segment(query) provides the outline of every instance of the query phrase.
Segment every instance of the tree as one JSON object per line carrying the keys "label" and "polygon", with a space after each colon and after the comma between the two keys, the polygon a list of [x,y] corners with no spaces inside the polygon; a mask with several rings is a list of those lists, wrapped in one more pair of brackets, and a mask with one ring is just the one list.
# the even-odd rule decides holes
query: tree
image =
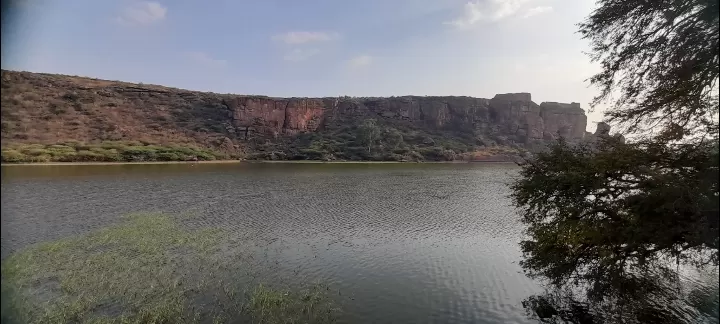
{"label": "tree", "polygon": [[622,286],[626,294],[642,293],[652,288],[653,276],[661,276],[668,272],[667,256],[678,262],[686,261],[699,265],[718,264],[718,155],[717,144],[670,146],[659,144],[634,143],[626,144],[614,138],[607,138],[596,145],[586,144],[571,146],[561,141],[523,167],[520,180],[512,185],[514,203],[521,207],[523,222],[529,225],[528,229],[531,239],[522,242],[521,247],[526,256],[521,264],[535,275],[549,279],[553,285],[562,286],[568,283],[587,285],[591,299],[598,300],[609,295],[613,288]]}
{"label": "tree", "polygon": [[377,138],[379,131],[379,129],[374,119],[366,119],[358,128],[359,136],[362,143],[367,147],[368,153],[370,153],[372,145],[374,144]]}
{"label": "tree", "polygon": [[[523,164],[520,176],[512,186],[512,198],[527,228],[528,238],[520,244],[524,254],[522,265],[529,275],[545,279],[556,289],[579,287],[590,305],[613,305],[632,304],[663,293],[669,279],[678,277],[672,265],[689,264],[701,267],[718,265],[718,164],[718,57],[719,0],[598,0],[598,6],[580,26],[580,34],[591,42],[591,58],[601,64],[603,70],[589,80],[602,91],[593,104],[611,102],[605,118],[610,122],[624,126],[627,135],[633,135],[627,144],[611,137],[601,137],[594,142],[575,145],[561,141]],[[653,322],[635,313],[621,316],[622,322]],[[531,299],[527,305],[545,305],[549,299]],[[680,320],[668,315],[665,322]]]}
{"label": "tree", "polygon": [[384,135],[384,141],[388,144],[391,149],[395,149],[396,148],[402,143],[403,143],[403,136],[401,132],[394,128],[389,128],[385,130]]}

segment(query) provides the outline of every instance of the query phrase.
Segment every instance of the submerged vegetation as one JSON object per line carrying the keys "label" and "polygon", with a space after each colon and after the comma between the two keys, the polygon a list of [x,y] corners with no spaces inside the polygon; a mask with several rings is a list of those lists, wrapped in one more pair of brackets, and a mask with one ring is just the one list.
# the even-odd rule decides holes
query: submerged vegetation
{"label": "submerged vegetation", "polygon": [[242,275],[248,273],[240,257],[231,258],[235,263],[224,262],[224,258],[230,255],[222,250],[228,247],[227,233],[214,229],[188,230],[174,217],[161,214],[137,214],[127,216],[123,223],[84,235],[36,245],[11,255],[2,264],[2,323],[185,323],[208,322],[222,323],[241,320],[250,323],[327,323],[335,321],[337,309],[328,297],[328,288],[320,285],[297,289],[246,283]]}
{"label": "submerged vegetation", "polygon": [[88,144],[71,141],[65,143],[49,145],[37,144],[17,144],[2,148],[2,162],[7,163],[48,162],[132,162],[155,161],[191,161],[195,160],[204,161],[230,158],[230,156],[209,150],[190,146],[174,145],[160,145],[131,141],[106,141],[99,143]]}

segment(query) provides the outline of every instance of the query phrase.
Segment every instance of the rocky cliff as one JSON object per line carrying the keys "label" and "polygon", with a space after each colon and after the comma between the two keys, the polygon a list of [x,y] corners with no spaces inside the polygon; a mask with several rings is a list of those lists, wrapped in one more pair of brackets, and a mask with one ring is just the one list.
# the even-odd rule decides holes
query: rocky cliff
{"label": "rocky cliff", "polygon": [[[441,159],[455,159],[467,153],[502,147],[518,150],[532,149],[560,136],[573,141],[586,137],[587,117],[578,103],[533,102],[530,93],[499,94],[491,99],[464,97],[432,97],[410,96],[382,98],[287,98],[207,93],[155,86],[58,75],[2,71],[2,143],[37,143],[48,144],[71,140],[88,142],[130,140],[158,143],[190,144],[262,158]],[[366,120],[374,120],[371,132],[363,128]]]}
{"label": "rocky cliff", "polygon": [[551,102],[544,102],[539,105],[531,100],[530,94],[500,94],[491,99],[464,97],[423,97],[413,96],[382,98],[358,98],[286,99],[237,96],[225,99],[224,103],[231,113],[234,126],[241,129],[278,136],[282,134],[293,135],[299,132],[315,132],[331,119],[335,118],[339,115],[344,117],[375,118],[401,122],[410,122],[420,127],[438,130],[456,130],[472,132],[491,133],[507,137],[512,141],[522,143],[533,140],[550,140],[561,136],[571,139],[580,139],[584,138],[587,119],[584,112],[577,103],[567,104]]}

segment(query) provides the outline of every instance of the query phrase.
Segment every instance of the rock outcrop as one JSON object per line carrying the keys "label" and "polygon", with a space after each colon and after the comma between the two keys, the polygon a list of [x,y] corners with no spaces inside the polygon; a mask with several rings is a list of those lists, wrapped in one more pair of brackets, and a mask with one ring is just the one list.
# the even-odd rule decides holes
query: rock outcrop
{"label": "rock outcrop", "polygon": [[529,93],[516,94],[498,94],[492,99],[465,97],[426,97],[412,96],[381,98],[326,98],[322,99],[292,98],[288,99],[268,98],[259,98],[240,96],[226,99],[225,104],[231,111],[234,125],[243,131],[258,132],[274,136],[293,135],[302,132],[315,132],[328,119],[339,116],[349,118],[374,118],[402,122],[409,122],[417,126],[439,130],[451,130],[473,132],[487,132],[506,137],[512,142],[523,143],[532,140],[551,140],[561,136],[571,140],[581,140],[585,135],[587,118],[578,103],[567,104],[552,102],[544,102],[539,105],[533,102]]}
{"label": "rock outcrop", "polygon": [[271,135],[275,137],[282,135],[291,135],[300,132],[314,132],[325,114],[325,105],[321,99],[276,99],[257,97],[236,96],[224,99],[224,103],[230,110],[233,125],[243,131]]}
{"label": "rock outcrop", "polygon": [[617,138],[621,142],[625,143],[625,137],[621,134],[617,133],[613,135],[610,134],[611,126],[604,122],[597,122],[596,129],[594,133],[588,133],[585,137],[585,141],[596,141],[602,138],[612,137]]}

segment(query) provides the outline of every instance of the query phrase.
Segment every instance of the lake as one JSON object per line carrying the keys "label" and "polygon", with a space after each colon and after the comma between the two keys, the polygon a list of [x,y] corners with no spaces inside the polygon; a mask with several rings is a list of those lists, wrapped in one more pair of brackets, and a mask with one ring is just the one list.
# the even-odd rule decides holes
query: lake
{"label": "lake", "polygon": [[267,267],[263,281],[325,282],[337,290],[342,306],[342,321],[356,323],[532,323],[526,316],[520,301],[542,289],[526,277],[518,264],[521,256],[518,245],[523,235],[518,216],[510,205],[508,184],[519,169],[512,164],[308,164],[238,163],[234,164],[214,164],[15,166],[2,166],[2,258],[31,244],[85,233],[119,222],[123,215],[135,212],[162,212],[190,215],[186,222],[189,226],[222,228],[264,244],[257,254]]}

